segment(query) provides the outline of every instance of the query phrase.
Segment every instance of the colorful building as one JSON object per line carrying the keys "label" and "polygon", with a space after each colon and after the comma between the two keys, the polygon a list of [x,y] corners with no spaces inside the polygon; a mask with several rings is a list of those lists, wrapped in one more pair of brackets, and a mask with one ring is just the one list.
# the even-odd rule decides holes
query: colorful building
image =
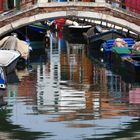
{"label": "colorful building", "polygon": [[12,9],[19,10],[20,10],[21,7],[24,7],[22,8],[29,6],[30,6],[36,3],[38,1],[36,0],[0,0],[0,12],[2,12],[7,11]]}
{"label": "colorful building", "polygon": [[3,10],[4,0],[0,0],[0,14]]}
{"label": "colorful building", "polygon": [[16,6],[16,1],[14,0],[0,0],[0,12],[4,12],[12,9]]}
{"label": "colorful building", "polygon": [[124,1],[126,2],[126,9],[133,12],[140,14],[140,0],[128,0]]}

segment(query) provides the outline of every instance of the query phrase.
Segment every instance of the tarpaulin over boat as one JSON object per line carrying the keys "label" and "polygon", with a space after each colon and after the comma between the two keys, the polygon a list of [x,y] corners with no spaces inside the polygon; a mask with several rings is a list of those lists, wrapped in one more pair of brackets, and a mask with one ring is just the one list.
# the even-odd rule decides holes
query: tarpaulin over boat
{"label": "tarpaulin over boat", "polygon": [[127,47],[113,47],[112,51],[117,53],[118,54],[129,54],[130,52],[129,48]]}
{"label": "tarpaulin over boat", "polygon": [[4,38],[0,41],[0,49],[3,49],[16,50],[20,52],[22,58],[27,59],[29,55],[29,45],[24,41],[20,40],[17,38],[13,36],[8,36]]}

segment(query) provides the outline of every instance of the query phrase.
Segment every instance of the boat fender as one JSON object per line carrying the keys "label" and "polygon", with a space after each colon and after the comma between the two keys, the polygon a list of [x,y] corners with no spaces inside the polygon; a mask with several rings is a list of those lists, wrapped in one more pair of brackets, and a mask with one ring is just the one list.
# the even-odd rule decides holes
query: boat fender
{"label": "boat fender", "polygon": [[100,50],[102,53],[104,51],[103,47],[101,47]]}

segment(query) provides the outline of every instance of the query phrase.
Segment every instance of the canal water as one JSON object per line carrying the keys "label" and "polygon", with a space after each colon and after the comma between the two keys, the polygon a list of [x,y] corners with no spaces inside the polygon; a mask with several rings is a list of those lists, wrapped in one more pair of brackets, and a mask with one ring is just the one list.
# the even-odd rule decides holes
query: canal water
{"label": "canal water", "polygon": [[[93,48],[94,47],[83,44],[70,43],[52,34],[50,44],[46,49],[39,50],[39,49],[32,52],[30,60],[30,66],[23,69],[16,69],[14,73],[11,73],[8,77],[8,82],[7,89],[0,92],[0,102],[2,107],[0,109],[0,139],[3,140],[79,140],[91,140],[96,139],[103,140],[140,139],[140,85],[139,80],[136,76],[129,73],[128,74],[119,67],[116,67],[104,60],[101,55],[97,57],[97,54]],[[44,43],[38,43],[38,47],[44,48]],[[2,106],[2,104],[7,104],[6,106]]]}

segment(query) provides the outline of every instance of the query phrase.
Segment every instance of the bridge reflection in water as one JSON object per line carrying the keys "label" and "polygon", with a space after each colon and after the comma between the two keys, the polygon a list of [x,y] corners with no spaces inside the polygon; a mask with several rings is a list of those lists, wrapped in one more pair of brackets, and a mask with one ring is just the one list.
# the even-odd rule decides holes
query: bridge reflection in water
{"label": "bridge reflection in water", "polygon": [[71,140],[92,139],[97,138],[95,139],[129,138],[138,138],[140,130],[139,129],[139,120],[140,97],[138,93],[140,92],[140,84],[135,82],[125,82],[121,76],[115,74],[110,70],[106,68],[104,64],[95,59],[88,47],[83,44],[72,44],[52,34],[50,46],[47,50],[47,53],[36,55],[34,54],[31,59],[32,70],[25,69],[25,70],[16,71],[12,76],[14,76],[15,82],[9,82],[7,89],[2,97],[8,103],[7,107],[0,110],[1,121],[0,130],[0,135],[6,139],[42,139]]}

